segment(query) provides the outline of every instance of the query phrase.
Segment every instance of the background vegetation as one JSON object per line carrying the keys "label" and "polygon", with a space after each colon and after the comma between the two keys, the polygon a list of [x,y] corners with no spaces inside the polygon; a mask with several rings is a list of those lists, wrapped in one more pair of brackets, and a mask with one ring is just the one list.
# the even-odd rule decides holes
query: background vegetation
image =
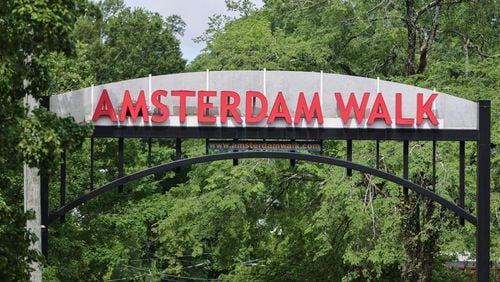
{"label": "background vegetation", "polygon": [[[0,275],[2,281],[27,281],[30,262],[44,259],[27,248],[34,238],[23,227],[31,215],[22,211],[22,159],[33,166],[45,168],[57,180],[61,151],[66,149],[68,157],[68,198],[73,199],[89,190],[88,129],[41,110],[28,118],[21,100],[29,93],[37,98],[102,83],[144,76],[188,71],[249,69],[319,71],[373,77],[431,88],[472,100],[492,100],[492,152],[491,259],[500,262],[500,192],[499,59],[498,4],[496,0],[408,0],[402,1],[380,0],[265,0],[262,8],[256,9],[248,0],[227,0],[228,9],[239,12],[237,19],[214,15],[207,31],[197,39],[207,43],[206,49],[188,65],[182,58],[178,38],[185,25],[177,15],[166,18],[148,11],[126,7],[122,0],[89,1],[5,0],[0,3],[0,166]],[[234,167],[230,161],[201,164],[181,171],[152,176],[126,186],[123,193],[111,192],[87,203],[66,216],[66,224],[55,223],[50,227],[49,258],[44,263],[44,279],[48,281],[151,281],[192,280],[293,281],[346,280],[467,281],[474,278],[469,274],[444,268],[443,262],[455,260],[457,253],[475,252],[474,228],[469,224],[460,227],[457,218],[433,203],[413,194],[405,200],[400,187],[359,172],[348,178],[344,169],[300,162],[292,168],[286,160],[244,160]],[[455,201],[458,196],[458,143],[439,141],[436,190],[445,197]],[[96,187],[117,177],[117,140],[100,138],[96,143]],[[410,179],[424,186],[431,186],[431,142],[412,142],[410,150]],[[143,140],[126,139],[126,174],[147,167],[147,145]],[[382,170],[402,175],[402,143],[381,142]],[[475,189],[476,147],[470,142],[466,152],[467,209],[475,213]],[[173,140],[155,139],[153,145],[153,164],[171,161],[175,155]],[[375,142],[355,142],[354,161],[373,166]],[[204,140],[183,140],[183,157],[204,155]],[[324,155],[345,159],[345,142],[326,141]],[[59,204],[57,183],[51,183],[50,206],[53,211]]]}

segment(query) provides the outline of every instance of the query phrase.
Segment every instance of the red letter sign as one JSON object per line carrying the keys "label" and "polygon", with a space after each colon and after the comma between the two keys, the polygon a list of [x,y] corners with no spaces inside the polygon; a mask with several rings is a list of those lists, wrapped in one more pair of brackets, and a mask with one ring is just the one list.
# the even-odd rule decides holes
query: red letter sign
{"label": "red letter sign", "polygon": [[113,106],[106,89],[104,89],[101,95],[96,108],[94,112],[92,120],[95,122],[99,119],[101,115],[104,115],[109,117],[113,122],[117,121],[115,112]]}
{"label": "red letter sign", "polygon": [[186,97],[191,97],[196,96],[196,95],[195,91],[175,90],[171,92],[171,96],[178,96],[180,100],[180,102],[179,107],[180,105],[179,113],[179,117],[180,123],[184,123],[186,119]]}
{"label": "red letter sign", "polygon": [[[266,98],[262,93],[255,91],[247,91],[246,94],[245,120],[246,123],[256,123],[260,121],[265,117],[267,113],[268,103]],[[255,99],[259,99],[262,106],[260,113],[256,116],[253,116],[254,100],[257,100]]]}
{"label": "red letter sign", "polygon": [[335,93],[336,99],[343,123],[346,124],[348,121],[351,110],[353,110],[358,124],[361,124],[365,114],[367,104],[370,94],[368,93],[364,93],[361,104],[361,106],[358,106],[358,102],[354,93],[351,93],[348,100],[347,107],[345,107],[342,98],[341,93]]}
{"label": "red letter sign", "polygon": [[[240,103],[240,98],[239,94],[233,91],[222,91],[221,94],[221,98],[220,102],[221,108],[221,123],[226,123],[227,121],[228,112],[229,112],[236,122],[241,124],[242,123],[242,119],[238,112],[237,113],[237,108]],[[234,99],[234,103],[230,104],[229,101],[230,98]]]}
{"label": "red letter sign", "polygon": [[434,93],[428,99],[425,103],[424,105],[423,100],[423,94],[418,92],[417,97],[417,125],[419,125],[423,124],[423,118],[424,114],[426,114],[428,119],[430,120],[433,125],[438,125],[439,123],[434,114],[432,110],[432,104],[437,97],[438,95]]}
{"label": "red letter sign", "polygon": [[141,112],[142,113],[143,121],[147,123],[149,119],[148,112],[145,97],[144,91],[141,90],[137,101],[135,107],[134,107],[129,91],[125,89],[125,93],[121,110],[120,117],[120,121],[122,122],[126,119],[127,112],[130,113],[131,118],[134,123]]}
{"label": "red letter sign", "polygon": [[279,91],[277,96],[272,109],[271,110],[267,123],[270,124],[274,122],[276,118],[284,118],[286,122],[286,123],[290,124],[292,123],[291,116],[289,111],[285,100],[281,91]]}
{"label": "red letter sign", "polygon": [[169,110],[167,106],[160,101],[161,96],[167,97],[167,91],[161,90],[156,90],[152,95],[152,104],[162,112],[162,115],[157,115],[153,114],[152,117],[152,121],[155,122],[163,122],[167,120],[169,116]]}
{"label": "red letter sign", "polygon": [[385,123],[389,125],[392,124],[392,121],[383,96],[381,93],[378,93],[367,122],[367,124],[373,124],[376,118],[377,119],[384,119]]}
{"label": "red letter sign", "polygon": [[400,93],[396,93],[396,124],[399,125],[413,125],[414,123],[414,119],[412,118],[404,118],[402,115],[402,94]]}
{"label": "red letter sign", "polygon": [[323,124],[323,117],[320,103],[318,93],[314,93],[313,100],[312,100],[310,108],[307,107],[307,103],[303,92],[300,92],[297,106],[294,121],[295,124],[298,124],[303,113],[308,124],[311,122],[315,112],[319,124]]}
{"label": "red letter sign", "polygon": [[[198,91],[198,122],[208,123],[212,123],[216,122],[216,117],[212,116],[209,116],[208,113],[209,109],[213,108],[213,103],[209,103],[207,98],[207,102],[204,101],[206,96],[207,97],[214,97],[217,95],[217,91]],[[205,114],[205,109],[207,113],[207,115],[205,115]]]}

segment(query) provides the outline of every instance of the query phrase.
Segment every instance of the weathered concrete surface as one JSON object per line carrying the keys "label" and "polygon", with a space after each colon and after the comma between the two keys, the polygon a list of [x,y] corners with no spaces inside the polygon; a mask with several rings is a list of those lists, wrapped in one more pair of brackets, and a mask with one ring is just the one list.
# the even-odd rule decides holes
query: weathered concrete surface
{"label": "weathered concrete surface", "polygon": [[[35,168],[30,168],[25,163],[24,168],[24,210],[26,211],[30,210],[34,211],[36,216],[34,220],[29,220],[27,223],[27,228],[36,235],[38,239],[31,247],[41,253],[41,222],[40,191],[40,182],[39,169]],[[31,281],[42,281],[42,273],[40,264],[32,265],[34,270],[31,274]]]}
{"label": "weathered concrete surface", "polygon": [[[34,233],[38,239],[31,247],[41,253],[41,184],[41,180],[38,168],[32,168],[25,164],[24,167],[24,212],[31,210],[35,212],[35,219],[27,221],[27,229]],[[42,266],[38,264],[32,264],[33,271],[31,273],[31,281],[42,281]],[[30,112],[39,104],[31,97],[26,97],[25,103]]]}

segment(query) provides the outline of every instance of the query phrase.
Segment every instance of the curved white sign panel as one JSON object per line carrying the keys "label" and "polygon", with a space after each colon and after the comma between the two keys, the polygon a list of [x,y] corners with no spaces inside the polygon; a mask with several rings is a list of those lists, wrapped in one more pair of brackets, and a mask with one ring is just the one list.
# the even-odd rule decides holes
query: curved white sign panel
{"label": "curved white sign panel", "polygon": [[191,127],[258,127],[281,128],[293,127],[302,128],[357,128],[456,129],[477,129],[477,103],[446,94],[412,86],[387,81],[335,74],[327,74],[310,72],[266,71],[209,71],[193,73],[184,73],[142,78],[95,86],[50,97],[50,110],[61,116],[73,116],[78,122],[92,122],[95,126],[142,127],[148,126]]}

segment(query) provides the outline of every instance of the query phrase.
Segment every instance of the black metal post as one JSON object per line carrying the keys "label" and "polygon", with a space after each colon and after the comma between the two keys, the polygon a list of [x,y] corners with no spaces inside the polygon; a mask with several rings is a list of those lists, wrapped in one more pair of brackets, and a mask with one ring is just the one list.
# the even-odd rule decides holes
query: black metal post
{"label": "black metal post", "polygon": [[489,252],[490,242],[490,160],[490,145],[491,139],[490,135],[491,115],[490,117],[491,106],[490,101],[479,101],[479,141],[477,145],[478,159],[477,163],[478,167],[477,172],[477,234],[476,242],[477,262],[477,268],[476,277],[477,281],[489,281],[489,272],[490,256]]}
{"label": "black metal post", "polygon": [[[120,178],[124,176],[124,138],[122,137],[121,136],[118,140],[118,177]],[[123,185],[119,186],[119,192],[122,192],[123,190]]]}
{"label": "black metal post", "polygon": [[[182,140],[180,138],[176,138],[175,141],[176,149],[176,153],[175,160],[179,160],[182,159]],[[177,174],[181,172],[181,168],[176,168],[175,171]],[[207,145],[208,144],[205,144],[205,148]]]}
{"label": "black metal post", "polygon": [[[465,199],[464,201],[465,195],[465,143],[464,141],[460,141],[460,147],[459,149],[460,153],[459,178],[459,207],[464,208],[465,206]],[[460,223],[463,227],[465,223],[465,222],[463,217],[460,217]]]}
{"label": "black metal post", "polygon": [[[233,159],[233,166],[237,166],[239,162],[239,160],[237,159]],[[233,139],[234,141],[238,141],[238,139]],[[233,150],[233,152],[237,152],[237,150]]]}
{"label": "black metal post", "polygon": [[152,165],[152,138],[148,138],[148,167],[151,167]]}
{"label": "black metal post", "polygon": [[48,228],[49,206],[49,180],[48,173],[49,172],[42,168],[40,172],[41,176],[41,188],[40,192],[41,192],[40,198],[41,202],[41,249],[42,253],[46,260],[48,259]]}
{"label": "black metal post", "polygon": [[434,139],[432,142],[432,190],[435,191],[436,189],[436,143],[437,143]]}
{"label": "black metal post", "polygon": [[93,189],[94,191],[94,138],[92,135],[90,142],[90,184],[89,184],[91,192]]}
{"label": "black metal post", "polygon": [[[61,154],[61,158],[62,160],[60,170],[60,207],[63,207],[66,203],[66,152],[64,149]],[[63,223],[65,222],[65,215],[64,215],[60,217],[60,222]]]}
{"label": "black metal post", "polygon": [[[352,162],[352,140],[347,140],[347,161]],[[347,168],[349,169],[345,170],[347,171],[347,176],[352,176],[352,169]]]}
{"label": "black metal post", "polygon": [[[403,141],[403,178],[407,180],[408,179],[409,171],[409,142],[410,141],[407,140]],[[403,187],[403,192],[405,197],[407,198],[408,196],[408,189],[407,187]]]}
{"label": "black metal post", "polygon": [[[291,167],[295,167],[296,164],[296,160],[294,159],[290,159],[290,165]],[[295,139],[291,139],[292,145],[295,141]],[[295,152],[295,150],[291,150],[291,152]]]}
{"label": "black metal post", "polygon": [[175,139],[176,143],[176,160],[180,160],[182,157],[182,145],[180,137]]}

